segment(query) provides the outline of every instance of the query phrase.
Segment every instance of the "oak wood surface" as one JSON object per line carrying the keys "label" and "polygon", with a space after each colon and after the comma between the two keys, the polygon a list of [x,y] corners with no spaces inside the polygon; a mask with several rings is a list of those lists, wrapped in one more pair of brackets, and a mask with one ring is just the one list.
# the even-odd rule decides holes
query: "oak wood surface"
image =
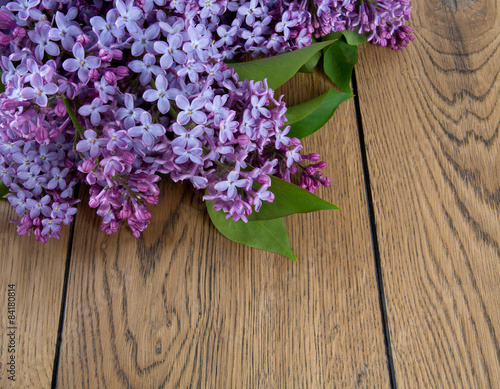
{"label": "oak wood surface", "polygon": [[[99,229],[99,220],[91,210],[81,210],[76,222],[57,384],[61,388],[138,388],[209,387],[216,388],[355,387],[389,387],[389,380],[359,150],[353,102],[342,105],[326,129],[305,142],[308,149],[319,151],[330,166],[327,172],[332,178],[332,189],[320,192],[322,197],[339,205],[344,211],[295,216],[288,219],[291,241],[301,262],[294,263],[283,257],[235,244],[222,237],[210,223],[200,197],[186,185],[164,183],[161,202],[153,211],[152,223],[138,241],[123,227],[116,236],[106,237]],[[303,100],[321,94],[326,87],[319,77],[302,77],[290,86]]]}
{"label": "oak wood surface", "polygon": [[[49,388],[51,384],[54,359],[60,315],[65,266],[67,256],[69,239],[69,228],[63,229],[60,241],[52,240],[45,245],[34,242],[34,236],[17,236],[16,226],[8,221],[19,219],[7,201],[0,201],[0,352],[0,388]],[[15,284],[15,324],[10,323],[8,313],[8,290],[10,284]],[[13,354],[15,358],[15,381],[9,380],[8,363]],[[14,331],[15,341],[14,348],[9,350],[10,333]]]}
{"label": "oak wood surface", "polygon": [[362,47],[356,72],[374,208],[397,387],[497,387],[500,380],[500,183],[499,94],[500,40],[499,5],[495,0],[464,1],[437,1],[426,0],[414,4],[413,16],[416,39],[405,51],[382,53],[374,47]]}

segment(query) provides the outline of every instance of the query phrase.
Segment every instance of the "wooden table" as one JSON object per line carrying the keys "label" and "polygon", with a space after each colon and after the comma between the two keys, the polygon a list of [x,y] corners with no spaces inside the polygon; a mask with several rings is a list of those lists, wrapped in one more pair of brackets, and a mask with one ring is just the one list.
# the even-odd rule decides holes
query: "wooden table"
{"label": "wooden table", "polygon": [[[318,194],[343,209],[287,218],[292,244],[301,262],[234,244],[220,235],[211,224],[198,194],[185,185],[164,184],[160,205],[152,209],[154,220],[138,241],[124,228],[109,238],[99,231],[99,218],[82,202],[72,229],[66,228],[60,240],[38,245],[32,237],[17,237],[14,226],[6,222],[16,216],[7,203],[0,203],[0,388],[139,388],[208,387],[212,388],[373,387],[497,387],[500,380],[500,145],[499,124],[500,8],[495,0],[455,1],[414,1],[415,42],[402,52],[370,46],[362,47],[353,80],[357,97],[342,105],[327,126],[305,142],[308,150],[320,152],[328,163],[333,187]],[[329,86],[321,75],[297,77],[283,89],[292,105],[323,93]],[[16,383],[7,380],[9,331],[7,317],[8,287],[15,283],[15,357]]]}

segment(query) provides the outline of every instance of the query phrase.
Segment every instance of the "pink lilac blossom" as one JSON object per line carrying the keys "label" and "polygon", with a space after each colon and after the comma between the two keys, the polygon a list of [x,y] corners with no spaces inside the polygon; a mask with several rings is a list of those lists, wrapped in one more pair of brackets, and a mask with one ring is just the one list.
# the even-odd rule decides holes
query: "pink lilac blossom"
{"label": "pink lilac blossom", "polygon": [[[198,189],[207,191],[205,197],[234,220],[247,220],[247,215],[259,210],[263,201],[273,201],[270,175],[289,180],[300,168],[301,186],[311,191],[322,185],[328,186],[331,181],[320,174],[326,164],[316,163],[303,168],[302,160],[318,161],[318,154],[300,154],[302,147],[299,140],[287,136],[285,103],[263,82],[243,81],[222,62],[228,56],[216,46],[213,33],[226,9],[226,3],[171,2],[165,5],[148,1],[87,2],[83,1],[30,1],[20,0],[0,9],[0,31],[9,40],[0,50],[5,92],[1,93],[0,130],[0,170],[4,184],[10,188],[9,200],[22,220],[17,221],[19,234],[34,233],[36,239],[45,242],[51,237],[58,237],[62,224],[70,224],[76,211],[73,190],[78,182],[89,184],[89,204],[102,219],[101,229],[108,234],[116,232],[121,222],[126,222],[136,238],[147,226],[152,215],[146,206],[158,203],[160,175],[167,174],[175,181],[188,180]],[[295,25],[290,15],[286,21],[287,35],[295,36],[291,30]],[[19,27],[16,36],[8,35],[5,30]],[[205,25],[199,21],[208,12],[210,16]],[[261,3],[254,2],[249,5],[255,8]]]}

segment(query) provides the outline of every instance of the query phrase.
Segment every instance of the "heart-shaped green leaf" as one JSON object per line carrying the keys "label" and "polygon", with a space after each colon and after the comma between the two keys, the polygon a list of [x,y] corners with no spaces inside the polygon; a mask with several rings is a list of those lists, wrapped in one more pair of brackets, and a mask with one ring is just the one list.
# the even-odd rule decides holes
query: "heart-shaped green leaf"
{"label": "heart-shaped green leaf", "polygon": [[298,105],[287,107],[286,116],[288,120],[286,124],[291,126],[289,135],[300,139],[312,134],[321,128],[333,115],[340,103],[347,100],[352,97],[352,94],[330,89],[319,97],[310,100]]}
{"label": "heart-shaped green leaf", "polygon": [[[3,82],[0,81],[0,93],[4,92],[5,90],[5,84],[4,86]],[[0,71],[0,78],[2,77],[3,73],[4,72]]]}
{"label": "heart-shaped green leaf", "polygon": [[340,208],[316,196],[308,191],[288,182],[272,176],[270,190],[275,196],[273,203],[263,202],[261,209],[257,212],[253,212],[248,218],[250,221],[275,219],[297,213],[305,213],[323,210],[339,210]]}
{"label": "heart-shaped green leaf", "polygon": [[323,64],[325,72],[335,85],[336,84],[342,91],[351,93],[350,83],[352,71],[358,60],[357,46],[352,46],[343,40],[338,40],[324,52],[324,60]]}
{"label": "heart-shaped green leaf", "polygon": [[264,58],[252,61],[240,63],[228,63],[227,66],[232,67],[239,76],[240,80],[248,79],[249,80],[261,81],[267,77],[268,86],[272,89],[276,89],[287,81],[297,73],[301,67],[305,64],[319,52],[336,41],[330,39],[329,41],[319,42],[295,51],[271,57]]}
{"label": "heart-shaped green leaf", "polygon": [[230,218],[226,220],[224,212],[220,211],[215,211],[211,202],[206,202],[208,213],[215,227],[227,238],[238,243],[272,252],[281,254],[294,261],[298,261],[290,245],[289,238],[283,218],[271,220],[251,221],[247,223],[240,220],[235,222]]}

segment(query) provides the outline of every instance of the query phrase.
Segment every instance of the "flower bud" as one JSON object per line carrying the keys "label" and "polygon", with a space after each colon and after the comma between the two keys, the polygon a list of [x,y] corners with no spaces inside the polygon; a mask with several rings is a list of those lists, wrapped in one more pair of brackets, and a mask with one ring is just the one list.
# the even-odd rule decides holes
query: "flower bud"
{"label": "flower bud", "polygon": [[132,164],[135,160],[137,155],[129,151],[125,151],[121,156],[122,160],[126,163],[128,164]]}
{"label": "flower bud", "polygon": [[320,160],[321,159],[321,155],[317,153],[310,153],[309,155],[309,159],[311,162],[315,162]]}
{"label": "flower bud", "polygon": [[257,178],[257,182],[262,185],[269,185],[271,184],[271,180],[269,176],[265,175],[262,175]]}
{"label": "flower bud", "polygon": [[84,173],[87,173],[91,172],[94,166],[94,164],[93,160],[86,160],[80,165],[79,170]]}
{"label": "flower bud", "polygon": [[123,58],[123,52],[120,50],[116,49],[112,49],[112,58],[116,60],[121,61]]}
{"label": "flower bud", "polygon": [[159,198],[156,196],[147,196],[146,199],[145,199],[148,204],[157,205],[159,202]]}
{"label": "flower bud", "polygon": [[96,69],[90,69],[88,74],[90,79],[94,81],[98,80],[99,76],[99,71]]}
{"label": "flower bud", "polygon": [[112,85],[115,84],[117,79],[115,74],[114,73],[110,71],[106,71],[104,75],[106,81],[107,83]]}
{"label": "flower bud", "polygon": [[239,145],[245,145],[249,143],[250,141],[250,139],[248,135],[245,134],[243,135],[238,136],[237,140]]}
{"label": "flower bud", "polygon": [[58,101],[54,109],[55,114],[60,117],[65,117],[67,113],[67,112],[66,108],[62,99],[58,99]]}
{"label": "flower bud", "polygon": [[83,46],[87,45],[90,41],[90,39],[86,34],[82,34],[77,37],[76,41],[82,45]]}
{"label": "flower bud", "polygon": [[6,35],[2,35],[1,37],[0,35],[0,45],[4,46],[8,46],[10,43],[12,39],[11,36]]}
{"label": "flower bud", "polygon": [[25,29],[21,27],[17,26],[14,30],[13,32],[13,36],[14,38],[23,39],[25,36],[26,38],[27,33]]}
{"label": "flower bud", "polygon": [[8,99],[3,99],[3,100],[0,106],[2,110],[8,111],[13,110],[21,106],[25,107],[30,105],[30,103],[26,101],[19,101]]}
{"label": "flower bud", "polygon": [[0,10],[0,23],[12,23],[12,20],[10,16],[6,11],[2,10]]}
{"label": "flower bud", "polygon": [[129,74],[128,68],[127,68],[123,66],[119,66],[116,70],[116,75],[121,78],[127,77]]}
{"label": "flower bud", "polygon": [[112,56],[110,52],[109,51],[105,49],[101,49],[99,52],[99,57],[102,61],[106,62],[110,62],[112,60]]}

